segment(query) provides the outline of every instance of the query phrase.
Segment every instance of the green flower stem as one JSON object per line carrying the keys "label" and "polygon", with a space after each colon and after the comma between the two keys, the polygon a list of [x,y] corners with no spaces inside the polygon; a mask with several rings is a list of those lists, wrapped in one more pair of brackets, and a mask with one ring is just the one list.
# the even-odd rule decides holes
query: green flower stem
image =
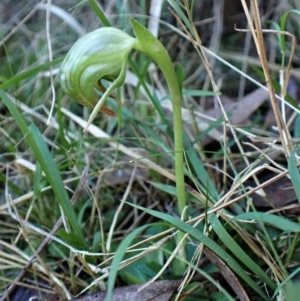
{"label": "green flower stem", "polygon": [[[172,62],[168,53],[164,46],[145,28],[136,21],[131,18],[131,24],[138,42],[134,46],[135,49],[140,50],[149,56],[158,66],[162,72],[166,80],[171,96],[173,110],[174,144],[175,168],[176,185],[178,202],[178,210],[183,219],[185,219],[184,213],[184,209],[186,205],[186,199],[184,182],[183,139],[183,132],[181,108],[181,93],[175,71]],[[175,268],[174,272],[177,274],[182,274],[185,268],[185,264],[179,260],[175,262],[173,267]],[[186,258],[185,251],[185,244],[183,244],[178,253],[179,258]],[[185,233],[179,232],[177,239],[177,245],[183,237]]]}
{"label": "green flower stem", "polygon": [[179,88],[178,82],[174,68],[168,52],[160,42],[145,28],[136,21],[131,18],[131,23],[138,43],[134,43],[134,48],[141,51],[149,56],[158,66],[162,72],[166,80],[171,96],[173,111],[174,135],[175,169],[176,183],[179,213],[182,214],[186,204],[186,200],[184,182],[183,150],[183,133],[181,109],[181,92]]}
{"label": "green flower stem", "polygon": [[181,93],[178,86],[177,78],[170,60],[169,55],[168,57],[169,59],[160,64],[156,61],[157,64],[161,70],[165,77],[171,96],[172,105],[173,109],[174,137],[174,145],[175,167],[176,184],[178,203],[178,208],[180,215],[182,214],[184,209],[186,205],[186,199],[184,181],[183,141],[183,131],[181,109]]}
{"label": "green flower stem", "polygon": [[[171,96],[173,111],[174,142],[175,169],[176,185],[177,194],[178,202],[178,209],[179,213],[182,217],[184,221],[185,219],[184,209],[186,205],[186,199],[184,181],[184,172],[183,149],[183,128],[182,124],[181,103],[181,91],[180,91],[176,75],[170,58],[167,52],[166,54],[165,60],[156,59],[152,57],[159,67],[163,74],[166,80]],[[185,272],[186,265],[183,261],[179,260],[175,260],[173,264],[173,269],[175,274],[181,275]],[[181,258],[186,259],[185,246],[184,242],[178,252],[178,257]],[[177,236],[176,241],[178,245],[184,236],[184,233],[180,231]]]}

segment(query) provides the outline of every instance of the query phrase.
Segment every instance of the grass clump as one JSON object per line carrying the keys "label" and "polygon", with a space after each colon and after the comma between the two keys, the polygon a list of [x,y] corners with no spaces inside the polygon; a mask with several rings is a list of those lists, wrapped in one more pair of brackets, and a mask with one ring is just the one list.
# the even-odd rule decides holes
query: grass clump
{"label": "grass clump", "polygon": [[[20,21],[12,26],[7,15],[3,21],[1,52],[0,96],[2,100],[1,135],[1,233],[0,246],[1,274],[0,282],[1,300],[19,293],[25,285],[34,293],[53,295],[62,299],[69,299],[80,293],[99,290],[96,284],[107,289],[107,301],[114,292],[114,287],[180,278],[181,285],[173,298],[190,301],[196,294],[216,300],[232,300],[237,297],[241,300],[296,300],[294,292],[298,274],[299,222],[298,217],[300,192],[298,167],[299,109],[296,100],[298,49],[294,36],[298,33],[293,19],[300,13],[296,2],[290,7],[281,7],[282,16],[262,5],[259,12],[255,5],[256,1],[251,1],[252,16],[243,0],[241,7],[231,12],[248,30],[226,31],[232,24],[228,15],[223,15],[223,0],[198,14],[203,3],[196,1],[168,1],[157,11],[150,5],[129,3],[99,6],[92,0],[84,4],[58,2],[54,5],[24,6],[20,13],[8,11]],[[91,110],[72,101],[61,89],[56,74],[65,55],[80,35],[110,24],[139,39],[137,26],[131,31],[130,18],[136,19],[161,41],[174,63],[181,102],[176,108],[182,114],[182,145],[178,148],[173,129],[181,120],[174,118],[173,94],[166,87],[171,84],[160,66],[159,60],[149,56],[149,51],[129,51],[124,82],[111,92],[109,86],[113,78],[107,76],[101,83],[99,97],[108,90],[106,105],[116,117],[93,113],[91,123],[87,126]],[[277,84],[274,76],[279,68],[283,70],[281,80]],[[178,156],[185,159],[178,179]],[[229,48],[224,42],[235,41]],[[262,105],[267,98],[271,103]],[[123,101],[121,107],[115,99]]]}

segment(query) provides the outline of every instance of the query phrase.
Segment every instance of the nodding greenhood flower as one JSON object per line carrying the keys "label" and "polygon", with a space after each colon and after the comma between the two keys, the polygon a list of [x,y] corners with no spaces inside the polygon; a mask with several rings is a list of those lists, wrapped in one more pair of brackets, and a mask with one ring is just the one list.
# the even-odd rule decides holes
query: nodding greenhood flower
{"label": "nodding greenhood flower", "polygon": [[[82,105],[95,108],[90,118],[89,125],[99,111],[115,117],[115,113],[103,105],[107,98],[115,88],[119,87],[124,83],[126,74],[126,65],[129,52],[136,46],[139,48],[137,40],[126,33],[116,28],[108,27],[104,27],[87,34],[80,38],[73,46],[61,64],[59,77],[60,83],[64,91],[73,99]],[[106,91],[101,82],[102,79],[113,82]],[[105,92],[100,100],[95,90],[95,89]]]}
{"label": "nodding greenhood flower", "polygon": [[[178,209],[184,220],[186,201],[184,179],[183,142],[183,135],[181,111],[181,92],[178,78],[169,55],[167,51],[157,38],[152,35],[145,27],[133,19],[129,20],[136,38],[132,37],[118,29],[110,27],[101,28],[80,38],[71,49],[61,65],[60,72],[60,82],[64,91],[68,94],[75,100],[83,105],[89,106],[94,108],[90,116],[85,129],[89,126],[99,111],[112,115],[115,115],[112,111],[102,105],[114,89],[121,86],[125,80],[127,60],[130,51],[133,49],[140,51],[151,58],[157,64],[165,78],[170,91],[173,108],[174,142],[175,168],[178,203]],[[181,246],[179,250],[180,256],[185,258],[184,234],[179,232],[177,238],[178,244]],[[186,267],[184,261],[179,261],[174,263],[174,270],[176,274],[182,275]],[[103,87],[101,81],[103,79],[113,82],[106,91]],[[95,89],[102,90],[104,93],[99,101]]]}

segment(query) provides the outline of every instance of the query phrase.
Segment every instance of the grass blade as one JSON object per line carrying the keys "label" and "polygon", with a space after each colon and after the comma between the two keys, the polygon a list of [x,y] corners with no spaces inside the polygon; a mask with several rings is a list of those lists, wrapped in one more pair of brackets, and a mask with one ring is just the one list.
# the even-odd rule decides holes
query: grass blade
{"label": "grass blade", "polygon": [[7,95],[4,91],[0,90],[0,96],[10,112],[23,134],[26,140],[45,174],[48,181],[51,186],[56,197],[64,212],[67,217],[71,227],[74,232],[78,237],[82,244],[82,247],[86,247],[85,242],[84,236],[78,223],[76,217],[74,209],[71,204],[69,197],[65,188],[62,180],[55,163],[48,149],[46,144],[42,138],[42,136],[35,125],[31,124],[29,129],[22,115],[15,106],[10,100]]}
{"label": "grass blade", "polygon": [[234,217],[235,221],[236,219],[243,220],[256,220],[260,222],[266,223],[274,227],[286,232],[300,232],[300,225],[287,219],[283,217],[268,213],[260,212],[247,212],[249,213],[244,213]]}
{"label": "grass blade", "polygon": [[99,20],[103,23],[104,26],[109,27],[111,26],[110,22],[108,20],[105,15],[102,11],[98,5],[95,1],[96,0],[88,0],[89,4],[92,8],[97,16],[98,16]]}
{"label": "grass blade", "polygon": [[270,287],[275,290],[276,286],[263,270],[250,258],[227,232],[215,214],[211,214],[208,218],[212,227],[219,238],[236,257],[247,266],[249,270],[250,270],[256,275]]}
{"label": "grass blade", "polygon": [[146,212],[151,215],[168,222],[177,229],[185,233],[187,233],[192,237],[198,241],[202,243],[208,248],[210,249],[226,262],[231,269],[238,275],[255,291],[265,300],[270,300],[261,289],[257,285],[248,275],[244,269],[226,252],[216,243],[204,234],[199,231],[195,228],[179,219],[163,213],[153,210],[149,209],[127,202],[126,203],[134,207]]}
{"label": "grass blade", "polygon": [[49,69],[49,67],[53,66],[59,63],[63,60],[63,56],[52,61],[41,64],[35,67],[33,67],[14,76],[7,80],[2,84],[0,85],[0,89],[6,89],[12,86],[13,85],[17,84],[22,80],[29,77],[34,75],[38,73],[39,72],[44,71]]}
{"label": "grass blade", "polygon": [[295,150],[291,155],[288,162],[288,168],[292,183],[296,194],[299,202],[300,202],[300,180],[299,173],[296,160],[295,157]]}
{"label": "grass blade", "polygon": [[137,228],[133,231],[123,240],[122,241],[117,250],[111,265],[111,269],[110,269],[107,287],[107,292],[106,296],[105,301],[109,301],[112,300],[112,293],[114,286],[115,280],[116,278],[119,265],[127,249],[132,241],[140,232],[144,230],[148,227],[152,225],[150,223],[149,225],[145,225],[138,228]]}
{"label": "grass blade", "polygon": [[218,200],[219,196],[219,194],[215,186],[213,181],[210,179],[209,174],[208,174],[204,165],[194,150],[192,145],[186,135],[184,135],[183,138],[186,155],[188,159],[190,166],[193,167],[193,170],[196,174],[198,180],[202,185],[204,190],[201,192],[205,195],[208,195],[207,194],[211,196],[212,200]]}

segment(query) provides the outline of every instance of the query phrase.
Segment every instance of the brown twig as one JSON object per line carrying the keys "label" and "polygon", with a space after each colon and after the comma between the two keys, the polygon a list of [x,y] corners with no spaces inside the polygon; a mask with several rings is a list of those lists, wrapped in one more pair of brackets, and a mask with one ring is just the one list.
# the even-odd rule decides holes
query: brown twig
{"label": "brown twig", "polygon": [[277,101],[276,100],[274,91],[270,77],[267,58],[265,48],[262,29],[260,19],[259,9],[256,0],[252,0],[250,1],[253,14],[254,24],[253,23],[248,7],[245,0],[241,0],[248,21],[257,50],[261,63],[264,74],[266,81],[267,88],[268,88],[272,106],[274,113],[278,130],[283,147],[284,153],[287,159],[288,159],[292,151],[292,146],[290,140],[290,136],[289,132],[282,119]]}

